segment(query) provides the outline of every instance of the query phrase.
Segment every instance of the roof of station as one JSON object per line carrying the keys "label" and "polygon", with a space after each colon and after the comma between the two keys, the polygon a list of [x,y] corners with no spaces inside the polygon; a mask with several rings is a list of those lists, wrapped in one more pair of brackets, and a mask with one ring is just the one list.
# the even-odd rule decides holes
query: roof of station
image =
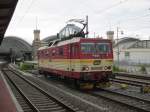
{"label": "roof of station", "polygon": [[56,38],[57,40],[57,35],[53,35],[51,36],[46,37],[41,41],[48,43],[51,41],[55,40]]}
{"label": "roof of station", "polygon": [[31,52],[32,50],[32,46],[24,40],[18,37],[12,36],[8,36],[4,38],[2,43],[0,47],[0,53],[5,53],[10,52],[10,48],[11,49],[16,53],[20,53],[20,51],[23,52]]}
{"label": "roof of station", "polygon": [[8,26],[13,14],[18,1],[19,0],[0,0],[0,45],[4,37],[4,35]]}
{"label": "roof of station", "polygon": [[[121,38],[118,40],[118,42],[116,42],[115,46],[119,45],[119,44],[122,44],[122,43],[135,42],[135,41],[139,41],[139,39],[133,37],[123,37],[123,38]],[[116,40],[117,41],[117,40]]]}
{"label": "roof of station", "polygon": [[119,48],[127,49],[134,48],[150,48],[150,40],[141,40],[136,38],[130,37],[125,37],[120,39],[119,39],[117,43],[116,41],[116,45],[115,43],[114,48],[117,48],[119,45]]}

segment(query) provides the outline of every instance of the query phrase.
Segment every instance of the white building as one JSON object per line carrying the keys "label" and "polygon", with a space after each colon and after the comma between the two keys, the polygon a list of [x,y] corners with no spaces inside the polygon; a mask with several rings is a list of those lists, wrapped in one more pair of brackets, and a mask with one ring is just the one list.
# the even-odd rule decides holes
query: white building
{"label": "white building", "polygon": [[140,40],[135,38],[129,37],[124,37],[126,38],[119,39],[117,43],[114,46],[114,61],[117,62],[119,61],[119,64],[150,64],[150,40]]}

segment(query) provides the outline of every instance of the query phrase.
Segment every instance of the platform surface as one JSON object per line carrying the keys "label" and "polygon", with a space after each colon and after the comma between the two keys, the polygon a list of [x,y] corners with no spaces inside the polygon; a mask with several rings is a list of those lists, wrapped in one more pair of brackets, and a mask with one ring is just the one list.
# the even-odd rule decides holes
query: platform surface
{"label": "platform surface", "polygon": [[0,112],[17,112],[17,110],[15,105],[12,99],[7,87],[2,77],[2,75],[0,72]]}

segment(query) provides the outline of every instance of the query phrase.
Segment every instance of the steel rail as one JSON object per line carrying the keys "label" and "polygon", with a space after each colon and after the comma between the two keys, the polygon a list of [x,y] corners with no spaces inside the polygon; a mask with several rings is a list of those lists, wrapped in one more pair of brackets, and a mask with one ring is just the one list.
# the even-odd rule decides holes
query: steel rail
{"label": "steel rail", "polygon": [[[30,81],[19,75],[20,73],[17,72],[12,70],[8,70],[12,72],[17,76],[32,86],[38,90],[43,94],[48,97],[50,98],[48,99],[51,99],[58,104],[70,112],[77,112],[77,110],[69,107],[68,105],[63,103],[57,99],[52,96],[41,88],[37,86]],[[23,94],[24,94],[24,93],[23,92]],[[78,109],[78,111],[79,111],[79,110]]]}
{"label": "steel rail", "polygon": [[146,82],[138,81],[130,80],[119,78],[111,78],[110,81],[113,82],[120,83],[124,83],[129,85],[141,87],[145,86],[150,85],[150,83]]}
{"label": "steel rail", "polygon": [[41,112],[36,108],[36,106],[32,104],[32,103],[21,90],[11,79],[8,75],[7,76],[6,70],[2,70],[2,71],[4,74],[9,80],[13,85],[14,87],[15,85],[15,87],[22,96],[24,99],[26,101],[33,111],[37,112]]}
{"label": "steel rail", "polygon": [[116,76],[119,76],[130,77],[139,79],[150,80],[150,76],[142,75],[138,75],[130,73],[120,72],[119,72],[112,73]]}
{"label": "steel rail", "polygon": [[[102,89],[102,91],[98,92],[91,92],[87,93],[89,94],[96,97],[101,98],[103,98],[114,102],[118,103],[122,105],[124,105],[137,110],[141,112],[141,111],[144,112],[150,112],[150,108],[148,108],[148,109],[143,107],[142,105],[140,106],[133,103],[131,105],[130,101],[128,101],[130,102],[126,101],[126,97],[127,97],[133,100],[137,100],[140,101],[136,103],[140,103],[143,104],[147,103],[149,106],[147,107],[150,107],[150,101],[148,100],[144,100],[144,99],[131,96],[123,94],[116,92],[110,90]],[[123,98],[124,96],[124,99],[120,100],[122,99],[116,98],[115,99],[116,95],[118,95],[118,96]],[[104,94],[103,92],[104,90]],[[109,95],[110,93],[110,97]],[[113,95],[114,93],[114,97]]]}

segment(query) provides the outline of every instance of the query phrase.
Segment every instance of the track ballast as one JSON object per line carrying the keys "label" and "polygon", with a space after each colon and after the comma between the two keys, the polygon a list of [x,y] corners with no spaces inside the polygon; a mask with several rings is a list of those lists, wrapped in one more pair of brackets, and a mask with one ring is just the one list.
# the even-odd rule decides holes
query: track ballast
{"label": "track ballast", "polygon": [[3,72],[5,76],[6,76],[9,81],[11,88],[15,88],[16,89],[15,94],[17,93],[18,94],[14,96],[18,96],[19,102],[25,112],[43,112],[82,112],[77,108],[72,108],[66,104],[65,104],[60,101],[56,99],[50,95],[45,91],[41,88],[29,81],[19,75],[15,72],[11,70],[7,69],[3,69]]}

